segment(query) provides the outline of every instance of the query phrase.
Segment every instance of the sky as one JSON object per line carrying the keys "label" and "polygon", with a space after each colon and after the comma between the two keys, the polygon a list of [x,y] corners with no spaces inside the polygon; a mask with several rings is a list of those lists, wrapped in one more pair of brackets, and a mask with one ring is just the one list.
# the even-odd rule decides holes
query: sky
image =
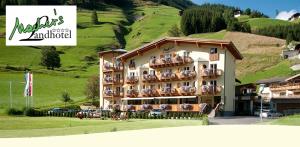
{"label": "sky", "polygon": [[[276,15],[279,20],[280,19],[285,19],[289,16],[290,16],[296,12],[300,12],[300,0],[192,0],[193,2],[197,4],[210,3],[218,3],[233,6],[241,8],[243,10],[247,8],[248,8],[261,11],[262,12],[272,18],[276,18]],[[276,14],[276,10],[278,10],[280,12],[278,17]]]}

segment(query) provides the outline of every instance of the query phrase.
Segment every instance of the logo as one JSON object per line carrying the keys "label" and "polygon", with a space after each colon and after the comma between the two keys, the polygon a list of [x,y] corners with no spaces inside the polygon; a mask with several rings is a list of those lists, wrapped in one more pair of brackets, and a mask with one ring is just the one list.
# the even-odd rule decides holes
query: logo
{"label": "logo", "polygon": [[77,31],[76,29],[77,25],[77,21],[76,19],[77,15],[76,6],[6,6],[6,45],[9,46],[76,46],[77,42]]}

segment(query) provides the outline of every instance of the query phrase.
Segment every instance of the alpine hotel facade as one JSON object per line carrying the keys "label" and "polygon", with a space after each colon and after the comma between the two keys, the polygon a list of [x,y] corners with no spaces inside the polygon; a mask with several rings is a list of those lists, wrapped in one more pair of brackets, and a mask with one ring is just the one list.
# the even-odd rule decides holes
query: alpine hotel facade
{"label": "alpine hotel facade", "polygon": [[205,105],[214,108],[220,103],[225,115],[232,115],[235,109],[235,76],[236,60],[240,60],[243,58],[232,42],[223,40],[206,40],[194,38],[182,38],[168,37],[157,40],[135,49],[128,52],[122,49],[118,49],[109,51],[104,51],[99,53],[100,63],[99,61],[100,73],[100,106],[104,109],[109,109],[115,104],[120,105],[123,110],[165,109],[167,111],[201,111]]}

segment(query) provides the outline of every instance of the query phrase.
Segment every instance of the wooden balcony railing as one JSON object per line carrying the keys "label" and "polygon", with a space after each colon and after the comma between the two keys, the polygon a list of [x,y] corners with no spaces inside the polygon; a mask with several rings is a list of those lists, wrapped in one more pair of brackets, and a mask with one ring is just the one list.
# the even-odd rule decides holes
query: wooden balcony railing
{"label": "wooden balcony railing", "polygon": [[210,54],[209,57],[210,61],[218,61],[219,59],[219,53],[214,53],[216,54]]}
{"label": "wooden balcony railing", "polygon": [[123,97],[124,95],[123,91],[114,91],[113,94],[114,97]]}
{"label": "wooden balcony railing", "polygon": [[196,87],[187,86],[183,86],[179,88],[180,95],[189,96],[195,95],[196,89]]}
{"label": "wooden balcony railing", "polygon": [[142,96],[145,97],[151,97],[160,96],[159,92],[157,91],[159,90],[148,88],[147,89],[143,89],[142,92]]}
{"label": "wooden balcony railing", "polygon": [[103,81],[103,84],[106,85],[114,85],[123,84],[123,79],[121,78],[117,78],[105,77]]}
{"label": "wooden balcony railing", "polygon": [[218,69],[204,69],[206,70],[202,70],[201,75],[203,78],[215,78],[222,75],[222,70]]}
{"label": "wooden balcony railing", "polygon": [[178,76],[174,73],[170,72],[163,72],[161,75],[160,80],[163,81],[169,81],[173,80],[174,81],[178,80]]}
{"label": "wooden balcony railing", "polygon": [[289,83],[291,84],[281,85],[274,85],[270,86],[271,91],[280,91],[293,90],[300,89],[300,83]]}
{"label": "wooden balcony railing", "polygon": [[197,72],[188,70],[184,70],[180,72],[178,77],[180,78],[178,79],[185,80],[190,80],[195,78],[196,77],[196,73]]}
{"label": "wooden balcony railing", "polygon": [[175,54],[174,56],[174,53],[172,57],[165,57],[162,55],[160,59],[150,59],[149,63],[151,68],[161,68],[165,67],[180,66],[194,62],[192,61],[194,60],[190,57],[188,57],[180,56]]}
{"label": "wooden balcony railing", "polygon": [[144,104],[142,105],[128,105],[127,108],[128,109],[137,111],[142,110],[161,109],[162,109],[166,111],[193,111],[195,112],[200,111],[200,107],[199,104]]}
{"label": "wooden balcony railing", "polygon": [[160,91],[160,95],[163,96],[179,96],[180,95],[179,91],[175,88],[167,87],[162,87]]}
{"label": "wooden balcony railing", "polygon": [[128,76],[126,80],[126,83],[129,84],[135,84],[139,81],[139,77],[137,76]]}
{"label": "wooden balcony railing", "polygon": [[202,95],[217,95],[221,93],[222,89],[222,87],[220,86],[211,86],[205,85],[201,87],[201,91]]}
{"label": "wooden balcony railing", "polygon": [[144,74],[143,77],[143,82],[154,83],[155,82],[159,82],[159,80],[157,76],[155,75],[148,74]]}
{"label": "wooden balcony railing", "polygon": [[138,97],[139,93],[137,90],[133,89],[129,89],[128,91],[127,89],[127,93],[126,96],[129,97]]}
{"label": "wooden balcony railing", "polygon": [[113,72],[111,71],[118,72],[123,71],[123,67],[122,64],[121,64],[116,65],[118,64],[114,64],[107,62],[104,64],[103,72]]}

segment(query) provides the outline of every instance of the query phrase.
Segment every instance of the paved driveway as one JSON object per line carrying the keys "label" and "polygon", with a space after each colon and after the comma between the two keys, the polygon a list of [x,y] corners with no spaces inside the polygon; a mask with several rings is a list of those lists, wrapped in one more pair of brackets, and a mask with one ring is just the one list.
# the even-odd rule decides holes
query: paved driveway
{"label": "paved driveway", "polygon": [[[260,117],[250,116],[233,116],[229,117],[221,117],[209,118],[210,124],[215,125],[228,125],[232,124],[230,125],[243,124],[256,124],[261,122],[260,119]],[[263,122],[270,121],[267,119],[263,119]]]}

